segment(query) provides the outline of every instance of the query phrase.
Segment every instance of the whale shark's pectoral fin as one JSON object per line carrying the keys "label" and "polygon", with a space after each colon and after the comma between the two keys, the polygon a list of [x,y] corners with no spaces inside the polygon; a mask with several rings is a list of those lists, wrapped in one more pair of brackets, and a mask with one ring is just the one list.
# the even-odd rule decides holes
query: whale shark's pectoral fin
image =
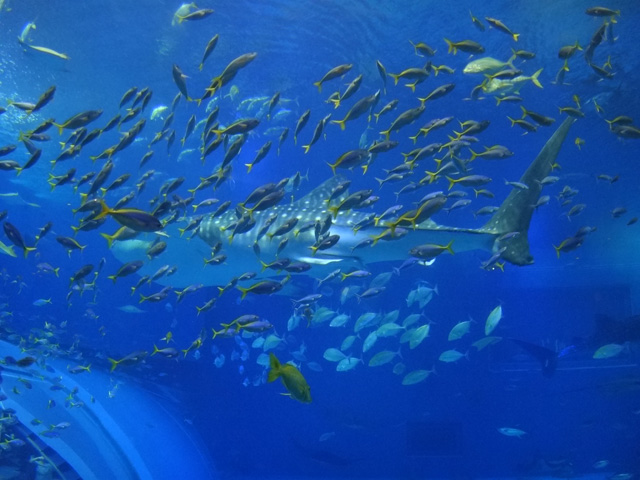
{"label": "whale shark's pectoral fin", "polygon": [[[526,189],[514,188],[495,214],[480,230],[498,236],[493,250],[497,251],[504,247],[505,251],[500,256],[511,263],[518,265],[531,265],[534,261],[529,249],[528,231],[535,205],[542,190],[542,180],[550,174],[559,152],[571,126],[576,119],[568,116],[547,142],[521,178],[519,182],[529,187]],[[504,241],[500,236],[517,231],[519,235],[511,236]]]}
{"label": "whale shark's pectoral fin", "polygon": [[345,257],[337,256],[316,256],[312,257],[297,257],[296,260],[314,265],[328,265],[345,261]]}
{"label": "whale shark's pectoral fin", "polygon": [[[318,267],[331,266],[334,268],[338,267],[344,271],[351,267],[355,267],[360,269],[364,269],[366,265],[360,257],[351,255],[344,255],[325,253],[318,253],[314,256],[296,257],[297,261],[305,262]],[[315,272],[318,272],[317,267]]]}

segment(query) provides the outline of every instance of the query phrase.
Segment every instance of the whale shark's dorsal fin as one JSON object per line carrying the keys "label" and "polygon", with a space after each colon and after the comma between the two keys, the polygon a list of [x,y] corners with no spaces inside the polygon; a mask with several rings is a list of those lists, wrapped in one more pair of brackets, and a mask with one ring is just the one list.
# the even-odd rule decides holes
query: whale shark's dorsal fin
{"label": "whale shark's dorsal fin", "polygon": [[567,117],[544,146],[536,158],[521,177],[520,182],[528,186],[528,189],[514,188],[495,214],[480,230],[489,233],[500,235],[512,232],[520,232],[518,236],[511,238],[502,245],[494,245],[494,251],[506,246],[506,249],[500,256],[514,265],[529,265],[534,261],[529,249],[528,232],[535,205],[542,190],[541,180],[549,175],[562,145],[575,118]]}

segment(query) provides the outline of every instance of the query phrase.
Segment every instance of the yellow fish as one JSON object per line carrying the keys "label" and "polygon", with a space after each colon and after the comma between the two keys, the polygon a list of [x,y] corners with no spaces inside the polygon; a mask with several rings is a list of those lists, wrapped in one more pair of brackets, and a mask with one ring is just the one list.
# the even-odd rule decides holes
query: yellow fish
{"label": "yellow fish", "polygon": [[13,249],[13,246],[7,245],[0,241],[0,252],[13,257],[17,257],[17,256]]}
{"label": "yellow fish", "polygon": [[172,341],[173,341],[173,335],[171,331],[168,331],[164,338],[159,339],[162,340],[166,341],[167,344]]}
{"label": "yellow fish", "polygon": [[288,391],[291,397],[303,403],[311,403],[310,387],[301,373],[296,367],[290,364],[281,364],[275,355],[271,352],[270,357],[270,370],[268,374],[268,382],[273,382],[279,377]]}

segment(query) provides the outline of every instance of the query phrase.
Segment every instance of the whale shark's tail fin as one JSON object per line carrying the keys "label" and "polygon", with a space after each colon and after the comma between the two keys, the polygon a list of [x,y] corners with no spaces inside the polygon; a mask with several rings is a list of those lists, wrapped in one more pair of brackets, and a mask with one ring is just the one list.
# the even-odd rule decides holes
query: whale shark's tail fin
{"label": "whale shark's tail fin", "polygon": [[545,377],[551,377],[554,373],[557,367],[558,359],[558,354],[552,350],[527,342],[509,337],[509,340],[516,344],[540,362],[542,368],[542,372]]}
{"label": "whale shark's tail fin", "polygon": [[517,231],[519,234],[501,242],[499,236],[497,241],[502,243],[494,246],[494,252],[505,247],[501,257],[513,264],[520,265],[529,265],[534,261],[529,249],[528,231],[535,205],[539,198],[542,188],[541,182],[551,171],[561,147],[575,118],[567,117],[545,145],[520,179],[520,183],[525,184],[528,188],[514,188],[495,214],[480,230],[499,235]]}

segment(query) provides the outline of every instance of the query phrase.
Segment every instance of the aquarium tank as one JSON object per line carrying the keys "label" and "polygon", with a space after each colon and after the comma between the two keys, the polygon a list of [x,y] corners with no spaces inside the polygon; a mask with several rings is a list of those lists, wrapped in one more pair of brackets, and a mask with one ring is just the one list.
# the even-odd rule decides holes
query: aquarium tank
{"label": "aquarium tank", "polygon": [[438,1],[381,0],[87,1],[0,0],[0,479],[293,479],[631,479],[640,477],[640,7],[638,0]]}

